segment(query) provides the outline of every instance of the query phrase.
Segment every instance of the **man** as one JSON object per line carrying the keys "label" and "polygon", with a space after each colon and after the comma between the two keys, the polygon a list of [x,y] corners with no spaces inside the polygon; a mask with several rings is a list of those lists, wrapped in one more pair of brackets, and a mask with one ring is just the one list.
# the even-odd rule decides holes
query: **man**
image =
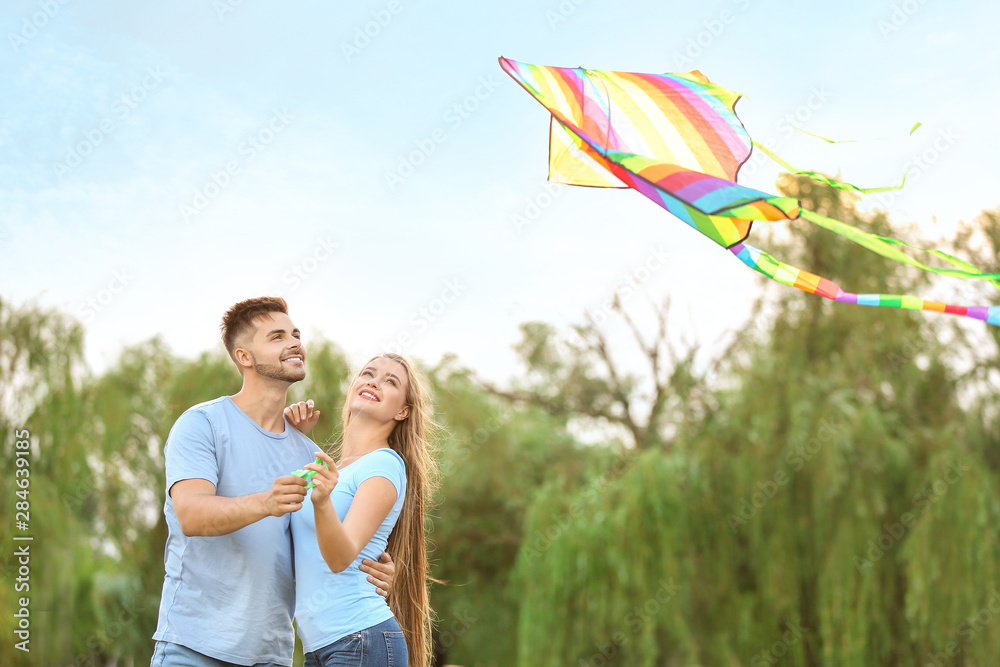
{"label": "man", "polygon": [[[152,667],[228,667],[232,665],[291,666],[294,647],[294,582],[288,514],[301,508],[307,482],[288,473],[313,460],[317,445],[285,421],[283,414],[289,386],[305,378],[306,352],[283,299],[266,297],[236,303],[222,318],[223,343],[244,379],[240,392],[191,407],[175,422],[165,445],[167,495],[164,509],[169,531],[165,552],[165,577],[156,632]],[[380,564],[366,560],[363,568],[382,594],[390,587],[395,567],[385,553]],[[314,424],[319,411],[308,417]]]}

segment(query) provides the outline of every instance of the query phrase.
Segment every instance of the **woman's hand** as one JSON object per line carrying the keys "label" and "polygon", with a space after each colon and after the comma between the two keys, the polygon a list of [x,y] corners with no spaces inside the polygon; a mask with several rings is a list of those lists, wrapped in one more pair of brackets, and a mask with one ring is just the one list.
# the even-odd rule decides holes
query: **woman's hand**
{"label": "woman's hand", "polygon": [[337,483],[339,477],[335,463],[331,457],[324,452],[315,452],[316,457],[322,460],[325,465],[321,465],[314,462],[306,465],[302,469],[316,472],[308,480],[315,485],[312,491],[311,498],[314,506],[318,503],[329,501],[329,497]]}
{"label": "woman's hand", "polygon": [[308,434],[314,427],[321,413],[319,410],[314,410],[314,403],[312,399],[296,403],[285,408],[283,412],[286,419],[297,429],[304,434]]}

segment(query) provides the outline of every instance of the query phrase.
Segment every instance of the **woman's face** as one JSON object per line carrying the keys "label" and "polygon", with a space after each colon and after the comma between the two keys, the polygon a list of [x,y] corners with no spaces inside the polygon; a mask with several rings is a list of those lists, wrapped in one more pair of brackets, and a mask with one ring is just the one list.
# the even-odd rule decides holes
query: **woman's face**
{"label": "woman's face", "polygon": [[378,357],[368,362],[354,381],[349,391],[348,404],[352,417],[363,412],[366,416],[382,421],[405,419],[409,412],[406,400],[408,385],[408,376],[405,368],[401,363],[385,357]]}

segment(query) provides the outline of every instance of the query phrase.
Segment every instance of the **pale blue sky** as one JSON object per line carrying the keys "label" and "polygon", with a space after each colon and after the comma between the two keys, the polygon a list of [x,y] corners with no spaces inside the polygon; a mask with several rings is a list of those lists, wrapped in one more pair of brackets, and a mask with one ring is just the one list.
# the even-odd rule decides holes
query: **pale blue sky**
{"label": "pale blue sky", "polygon": [[[493,3],[382,0],[347,3],[186,0],[164,3],[7,1],[0,17],[0,85],[4,91],[0,132],[0,295],[16,303],[35,298],[85,320],[88,360],[98,370],[112,361],[121,347],[160,333],[177,353],[190,355],[216,346],[220,314],[234,301],[281,290],[298,325],[341,343],[356,361],[395,342],[403,352],[432,362],[448,351],[490,377],[507,377],[519,322],[538,318],[564,325],[609,301],[618,285],[638,275],[637,293],[674,297],[678,329],[710,344],[741,323],[760,285],[739,262],[634,192],[563,188],[546,193],[547,115],[497,64],[498,55],[539,64],[650,72],[701,70],[715,82],[749,95],[736,107],[752,138],[773,141],[781,154],[801,167],[831,171],[862,186],[895,183],[915,158],[924,160],[904,192],[882,200],[896,218],[948,231],[953,223],[1000,205],[995,118],[1000,101],[1000,5],[988,2],[878,2],[802,3],[750,0],[695,3],[582,0]],[[789,113],[806,129],[832,138],[888,140],[833,146],[783,129]],[[770,191],[778,169],[765,163],[745,171],[747,184]],[[531,201],[541,205],[530,226],[516,227]],[[915,120],[925,124],[912,138],[905,135]],[[861,275],[849,288],[865,291]]]}

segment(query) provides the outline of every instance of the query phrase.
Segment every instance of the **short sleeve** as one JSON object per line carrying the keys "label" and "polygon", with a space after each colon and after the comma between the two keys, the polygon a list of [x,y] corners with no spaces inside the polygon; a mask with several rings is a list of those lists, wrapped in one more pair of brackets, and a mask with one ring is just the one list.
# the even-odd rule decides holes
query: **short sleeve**
{"label": "short sleeve", "polygon": [[405,493],[405,466],[401,458],[394,452],[390,450],[378,450],[370,455],[357,480],[358,486],[365,481],[374,477],[383,477],[387,479],[396,487],[397,497]]}
{"label": "short sleeve", "polygon": [[188,410],[180,416],[173,426],[165,444],[166,489],[168,494],[175,483],[187,479],[204,479],[217,486],[219,481],[219,468],[216,453],[216,441],[213,427],[207,416],[201,410]]}

